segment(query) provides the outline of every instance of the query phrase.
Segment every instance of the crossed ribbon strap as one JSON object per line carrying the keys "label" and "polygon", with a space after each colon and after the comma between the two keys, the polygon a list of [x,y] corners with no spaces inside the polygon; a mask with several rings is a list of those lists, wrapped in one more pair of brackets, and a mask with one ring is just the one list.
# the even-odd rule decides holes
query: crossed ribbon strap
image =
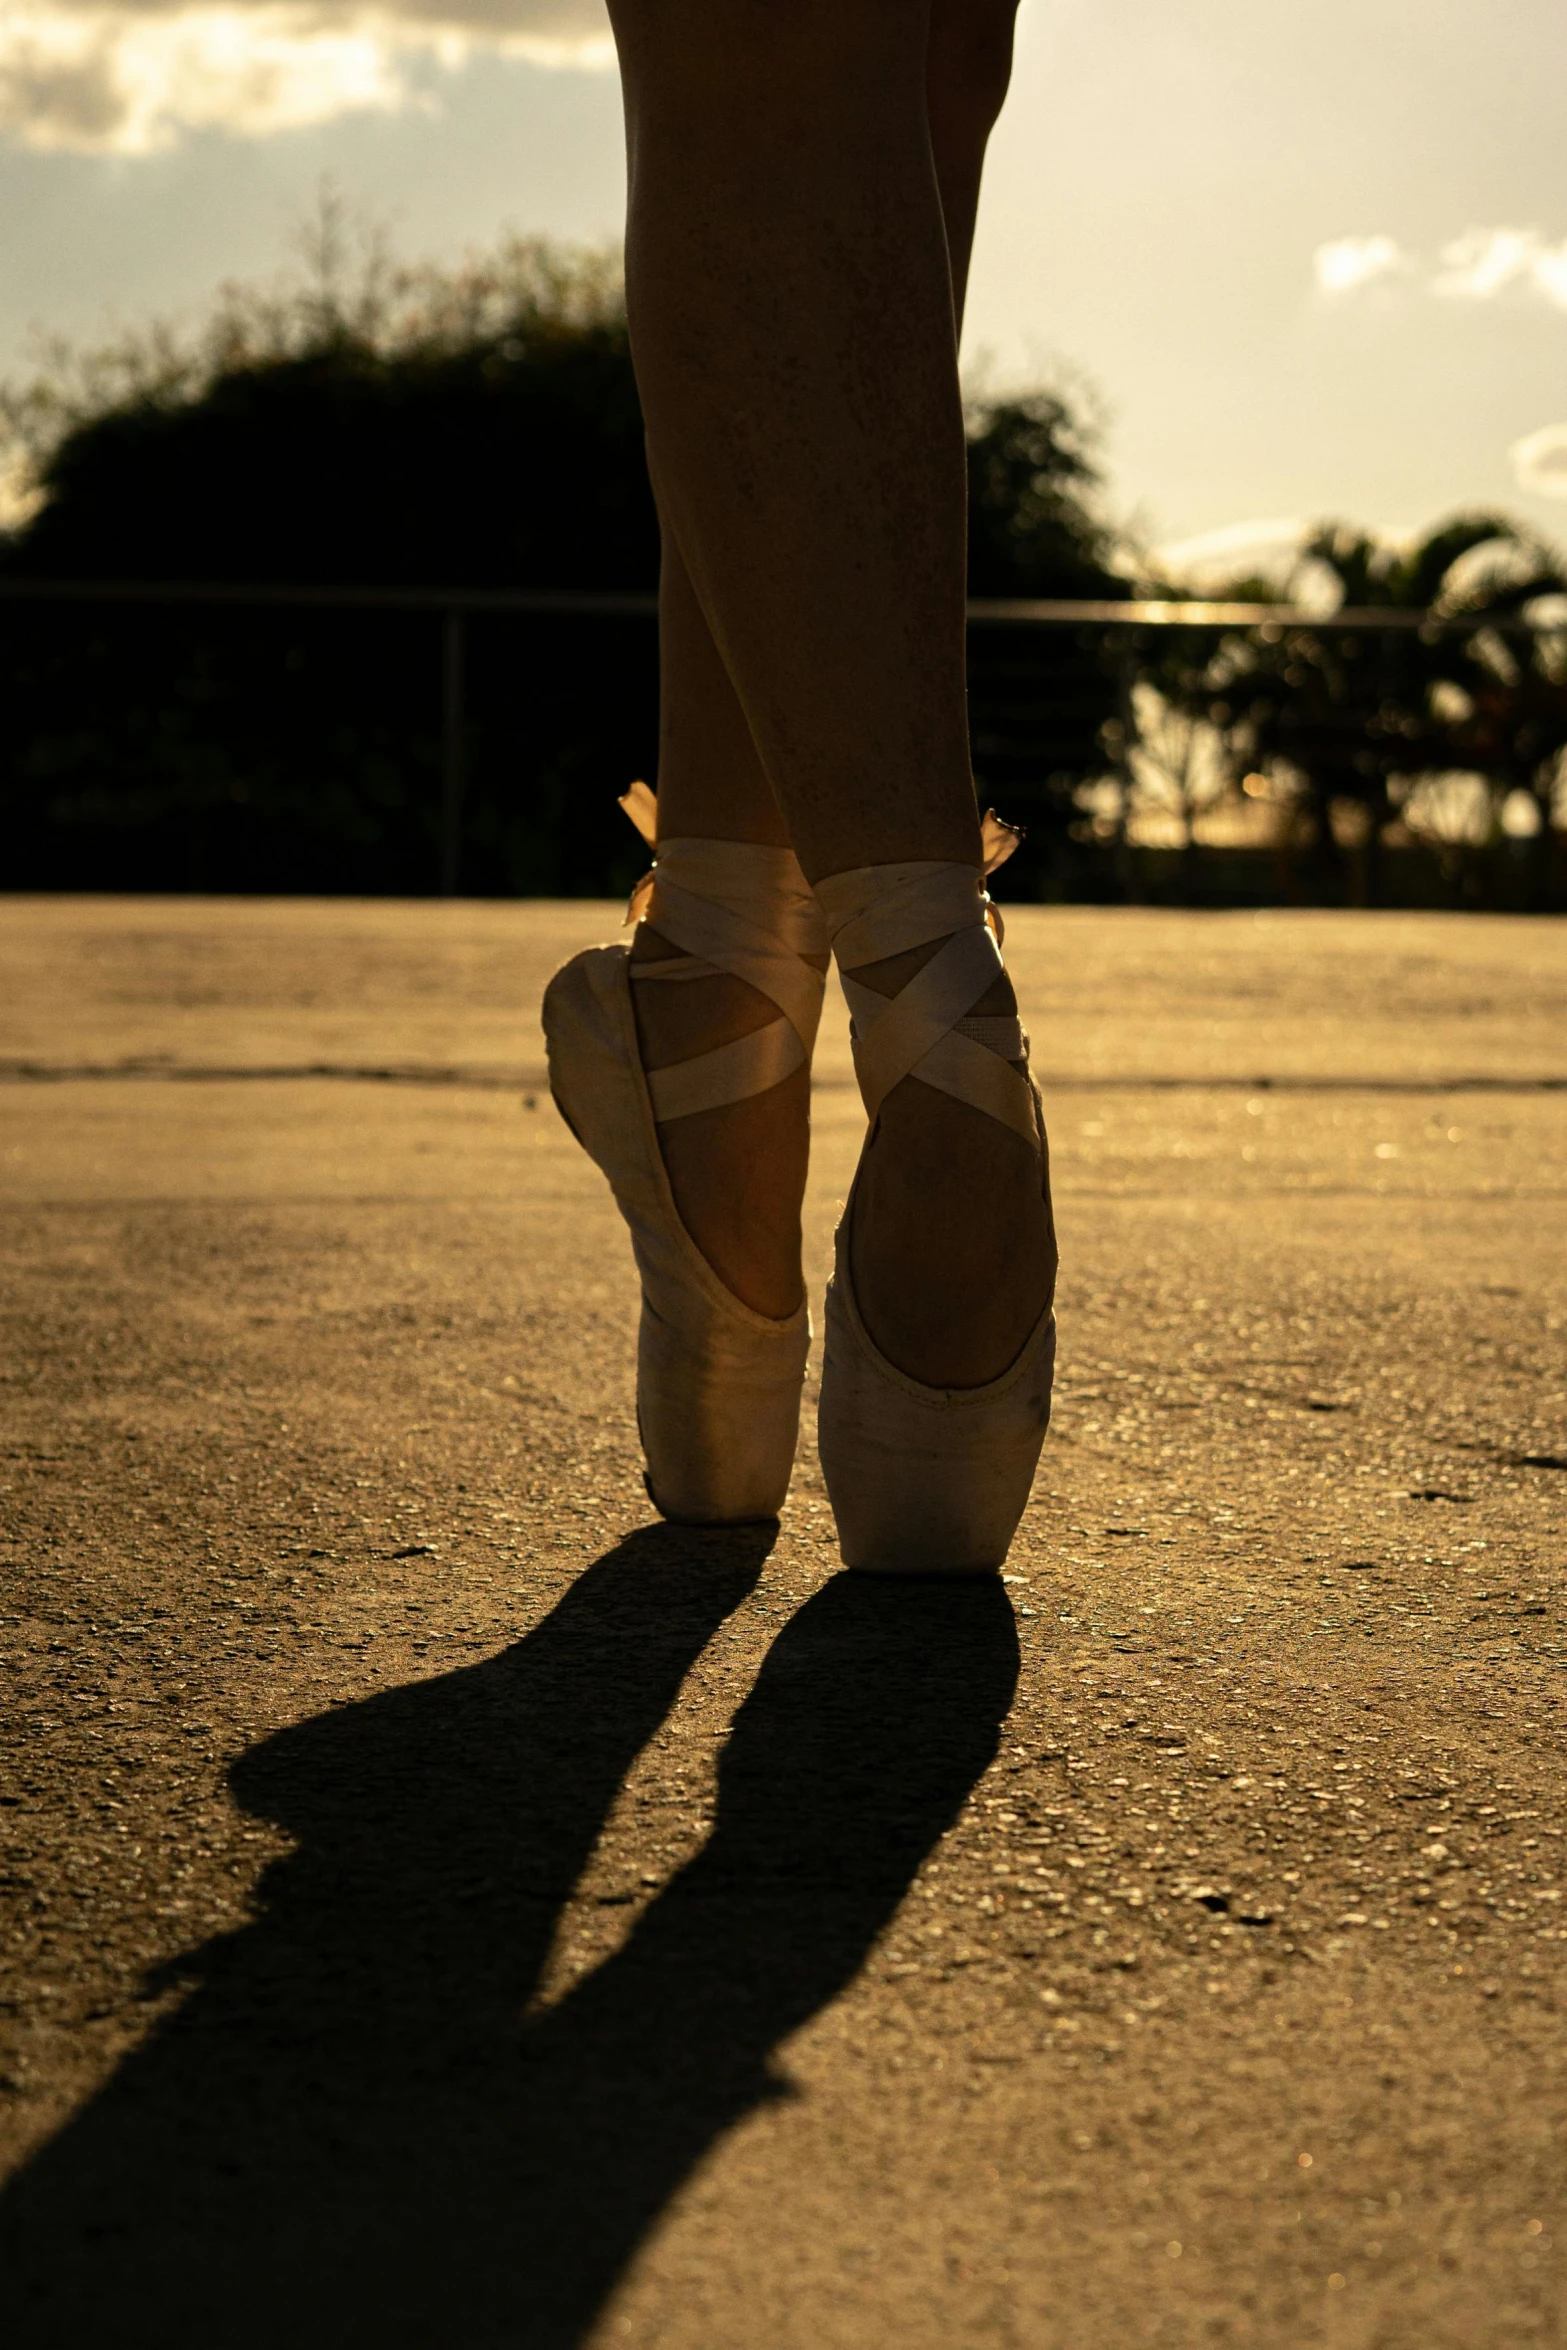
{"label": "crossed ribbon strap", "polygon": [[830,946],[822,914],[791,851],[745,843],[691,838],[664,842],[658,847],[644,919],[681,955],[631,963],[630,976],[638,983],[688,981],[727,973],[742,979],[777,1006],[780,1017],[726,1045],[646,1075],[654,1117],[661,1123],[749,1098],[771,1088],[810,1060],[823,1003],[825,975],[804,958],[813,953],[825,958]]}
{"label": "crossed ribbon strap", "polygon": [[[970,1010],[1002,972],[1000,949],[988,925],[984,875],[976,867],[956,863],[914,862],[860,868],[828,877],[816,885],[852,1017],[855,1067],[867,1113],[873,1120],[885,1096],[909,1074],[1009,1126],[1037,1149],[1039,1133],[1032,1084],[1014,1064],[1026,1058],[1026,1040],[1016,1017],[969,1017]],[[853,978],[853,970],[939,939],[946,941],[895,997],[885,997]]]}

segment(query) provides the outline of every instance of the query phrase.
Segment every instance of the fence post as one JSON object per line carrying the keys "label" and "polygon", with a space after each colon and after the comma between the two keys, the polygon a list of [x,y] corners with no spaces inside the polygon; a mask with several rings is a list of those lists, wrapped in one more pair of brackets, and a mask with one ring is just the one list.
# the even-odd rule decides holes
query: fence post
{"label": "fence post", "polygon": [[1120,791],[1120,812],[1114,844],[1114,863],[1125,903],[1140,904],[1142,895],[1133,849],[1128,836],[1135,777],[1131,756],[1135,735],[1135,689],[1139,654],[1143,639],[1140,629],[1123,628],[1117,648],[1117,697],[1121,729],[1117,768]]}
{"label": "fence post", "polygon": [[444,897],[456,896],[460,880],[464,786],[464,647],[463,616],[460,607],[452,606],[445,610],[443,628],[443,740],[441,835],[441,888]]}
{"label": "fence post", "polygon": [[[1383,830],[1390,814],[1387,768],[1380,761],[1374,781],[1374,792],[1368,808],[1368,820],[1364,852],[1362,897],[1365,908],[1374,909],[1381,907],[1385,894],[1385,863]],[[1396,703],[1400,681],[1400,644],[1393,630],[1383,630],[1378,641],[1379,689],[1384,703]]]}

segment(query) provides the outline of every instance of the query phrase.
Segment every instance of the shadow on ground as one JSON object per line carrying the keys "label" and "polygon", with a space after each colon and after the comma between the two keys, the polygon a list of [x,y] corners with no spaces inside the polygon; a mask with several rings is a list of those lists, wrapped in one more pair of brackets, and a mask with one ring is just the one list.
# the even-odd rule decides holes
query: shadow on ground
{"label": "shadow on ground", "polygon": [[662,2210],[717,2138],[779,2090],[770,2053],[846,1984],[993,1755],[1018,1672],[1012,1612],[997,1582],[889,1586],[839,1576],[797,1613],[773,1646],[726,1744],[712,1839],[645,1912],[622,1948],[546,2013],[526,2016],[556,1924],[624,1776],[711,1635],[753,1586],[772,1537],[765,1531],[640,1531],[589,1568],[535,1632],[495,1659],[312,1720],[260,1744],[232,1772],[236,1798],[298,1839],[261,1885],[257,1921],[184,1961],[191,1995],[0,2201],[8,2350],[101,2341],[183,2350],[314,2345],[577,2345]]}

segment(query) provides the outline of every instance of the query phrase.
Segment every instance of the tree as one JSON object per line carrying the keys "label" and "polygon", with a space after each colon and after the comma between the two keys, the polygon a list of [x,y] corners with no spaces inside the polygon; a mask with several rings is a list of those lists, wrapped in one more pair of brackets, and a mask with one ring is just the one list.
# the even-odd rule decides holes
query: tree
{"label": "tree", "polygon": [[[659,542],[614,257],[517,241],[454,272],[395,268],[373,249],[350,271],[328,243],[320,268],[278,293],[229,289],[203,329],[183,339],[156,329],[84,359],[65,354],[5,403],[13,433],[31,451],[41,502],[5,556],[12,574],[259,582],[653,589]],[[14,857],[35,883],[425,891],[440,875],[441,622],[432,615],[285,610],[10,606],[5,658],[9,720],[3,783]],[[494,620],[467,623],[469,791],[461,884],[486,891],[572,891],[628,886],[638,859],[613,800],[656,754],[656,643],[652,623]]]}
{"label": "tree", "polygon": [[[1105,733],[1118,714],[1119,690],[1103,627],[1049,628],[986,625],[971,632],[969,668],[972,739],[981,794],[996,798],[1003,813],[1025,825],[1028,837],[1007,871],[1009,885],[1038,894],[1073,894],[1082,887],[1081,856],[1072,849],[1076,789],[1105,766]],[[1092,430],[1059,392],[973,405],[969,413],[970,593],[976,597],[1121,601],[1131,594],[1130,581],[1114,567],[1115,538],[1096,510],[1101,483]]]}
{"label": "tree", "polygon": [[[1562,574],[1549,552],[1530,540],[1485,543],[1450,573],[1441,609],[1460,617],[1472,610],[1485,623],[1457,638],[1443,639],[1443,674],[1429,697],[1449,728],[1454,766],[1482,780],[1491,795],[1492,830],[1509,797],[1522,794],[1533,813],[1528,902],[1541,910],[1554,901],[1561,792],[1567,777],[1567,626],[1562,625]],[[1531,622],[1526,634],[1497,625],[1522,618]]]}
{"label": "tree", "polygon": [[[1500,792],[1512,787],[1524,762],[1534,778],[1561,747],[1556,698],[1561,689],[1542,644],[1517,652],[1496,630],[1561,585],[1561,571],[1548,549],[1503,516],[1455,516],[1405,550],[1392,549],[1346,524],[1325,525],[1307,541],[1292,589],[1325,604],[1320,622],[1217,634],[1210,657],[1173,688],[1188,713],[1210,720],[1229,747],[1232,762],[1271,772],[1307,817],[1315,860],[1347,882],[1334,818],[1360,832],[1359,871],[1348,893],[1377,902],[1384,831],[1429,779],[1458,770],[1475,771]],[[1455,633],[1394,625],[1385,632],[1333,629],[1333,608],[1386,609],[1390,618],[1428,611],[1443,621],[1471,623]],[[1222,591],[1226,597],[1259,600],[1261,585],[1248,579]]]}
{"label": "tree", "polygon": [[[151,328],[101,352],[54,351],[33,382],[0,395],[0,417],[32,465],[38,509],[0,557],[12,575],[317,584],[652,590],[660,556],[616,257],[519,239],[454,271],[397,266],[373,240],[354,253],[340,212],[328,202],[310,238],[306,274],[270,291],[230,287],[194,333]],[[248,609],[30,613],[15,608],[3,659],[10,724],[2,778],[15,858],[35,882],[419,890],[433,886],[437,865],[440,639],[432,618]],[[653,767],[657,733],[656,642],[651,623],[494,619],[467,623],[470,775],[462,885],[498,891],[614,890],[629,883],[637,852],[613,803],[628,779]],[[978,409],[972,421],[976,585],[989,594],[1123,593],[1086,500],[1098,478],[1066,402],[1041,396]],[[1014,814],[1044,814],[1030,851],[1037,868],[1048,851],[1061,788],[1093,760],[1107,696],[1095,646],[1028,637],[984,645],[973,693],[983,773]]]}
{"label": "tree", "polygon": [[454,272],[392,268],[373,251],[351,285],[334,265],[284,296],[229,289],[203,333],[184,344],[156,329],[106,353],[64,362],[6,402],[15,436],[33,444],[41,506],[12,547],[8,567],[23,574],[335,583],[651,587],[657,579],[658,539],[618,278],[611,256],[518,239]]}

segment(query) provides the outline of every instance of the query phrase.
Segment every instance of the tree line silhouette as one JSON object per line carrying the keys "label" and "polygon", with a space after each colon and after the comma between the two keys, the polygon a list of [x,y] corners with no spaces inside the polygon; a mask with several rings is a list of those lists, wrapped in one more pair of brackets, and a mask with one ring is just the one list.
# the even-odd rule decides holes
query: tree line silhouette
{"label": "tree line silhouette", "polygon": [[[356,256],[328,205],[302,282],[271,292],[229,288],[194,336],[153,329],[93,354],[53,349],[31,382],[0,395],[0,420],[32,469],[33,510],[0,545],[0,584],[122,580],[351,587],[652,591],[659,541],[615,258],[519,239],[456,270],[400,267],[374,246]],[[1326,601],[1440,609],[1476,624],[1459,636],[1352,636],[1324,624],[1278,631],[976,628],[970,654],[972,733],[981,788],[1029,833],[1010,875],[1014,895],[1214,894],[1216,866],[1200,837],[1214,803],[1261,787],[1277,801],[1276,850],[1240,888],[1332,898],[1385,892],[1387,851],[1444,777],[1467,777],[1467,814],[1427,860],[1472,894],[1495,894],[1502,810],[1519,836],[1506,886],[1518,903],[1551,903],[1560,885],[1556,795],[1567,737],[1567,629],[1497,634],[1563,587],[1550,553],[1501,516],[1460,517],[1399,556],[1342,527],[1324,530],[1303,558]],[[428,892],[441,880],[442,659],[438,616],[422,611],[28,602],[0,602],[0,790],[13,886]],[[630,776],[653,773],[657,731],[656,635],[650,619],[478,614],[466,619],[465,796],[457,886],[485,894],[599,893],[629,883],[639,855],[613,804]],[[976,404],[969,420],[971,594],[1128,601],[1135,573],[1102,514],[1094,435],[1078,400],[1048,392]],[[1151,807],[1184,828],[1174,859],[1138,846]],[[1244,579],[1224,592],[1252,601],[1279,591]],[[1533,831],[1518,823],[1519,792],[1538,812]]]}

